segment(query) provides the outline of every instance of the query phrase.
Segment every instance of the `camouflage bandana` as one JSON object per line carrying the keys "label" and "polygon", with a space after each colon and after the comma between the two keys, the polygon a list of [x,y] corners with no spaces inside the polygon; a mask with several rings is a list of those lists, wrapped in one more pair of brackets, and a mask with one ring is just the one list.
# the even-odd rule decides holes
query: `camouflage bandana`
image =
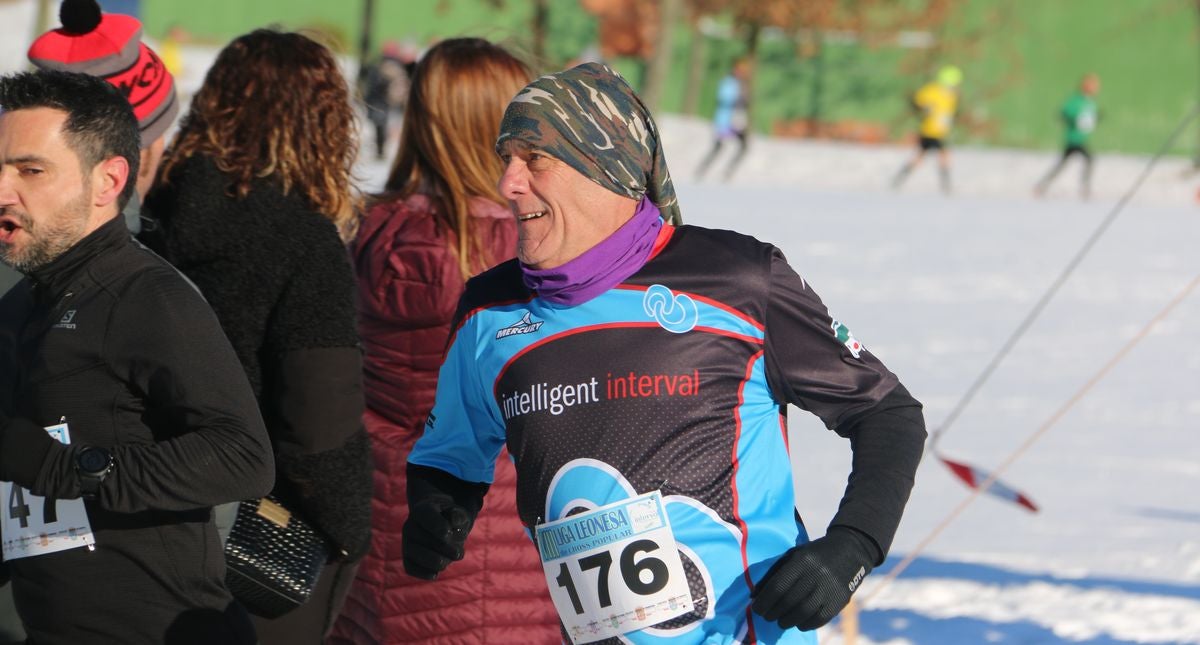
{"label": "camouflage bandana", "polygon": [[608,67],[597,63],[586,63],[565,71],[540,77],[521,90],[506,108],[496,145],[498,150],[504,142],[514,139],[555,157],[610,191],[639,201],[645,195],[656,205],[667,222],[676,225],[682,221],[674,189],[660,144],[657,128],[648,110],[624,79]]}

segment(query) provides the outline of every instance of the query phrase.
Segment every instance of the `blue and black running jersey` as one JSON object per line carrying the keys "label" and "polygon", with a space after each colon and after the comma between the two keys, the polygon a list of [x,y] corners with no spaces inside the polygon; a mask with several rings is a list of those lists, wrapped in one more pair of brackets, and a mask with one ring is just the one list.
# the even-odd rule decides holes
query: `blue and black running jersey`
{"label": "blue and black running jersey", "polygon": [[652,491],[661,491],[696,606],[692,614],[622,637],[633,643],[816,642],[811,633],[785,632],[750,612],[750,591],[784,551],[808,539],[796,516],[784,411],[788,402],[815,413],[831,428],[878,403],[898,382],[826,308],[775,247],[736,233],[686,226],[664,228],[651,259],[626,281],[583,304],[567,307],[543,301],[525,288],[515,259],[469,281],[440,373],[435,407],[408,462],[440,469],[467,481],[491,482],[493,462],[506,444],[518,473],[518,510],[528,528]]}

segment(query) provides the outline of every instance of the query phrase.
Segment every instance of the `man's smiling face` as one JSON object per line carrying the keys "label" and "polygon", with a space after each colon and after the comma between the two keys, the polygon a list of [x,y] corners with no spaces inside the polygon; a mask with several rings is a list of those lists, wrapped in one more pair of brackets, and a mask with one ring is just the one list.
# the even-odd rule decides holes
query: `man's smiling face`
{"label": "man's smiling face", "polygon": [[517,256],[522,263],[536,269],[555,268],[577,257],[609,236],[631,218],[637,205],[636,201],[608,190],[564,162],[519,141],[510,139],[501,146],[500,152],[505,169],[498,186],[501,194],[506,198],[517,221],[519,234]]}

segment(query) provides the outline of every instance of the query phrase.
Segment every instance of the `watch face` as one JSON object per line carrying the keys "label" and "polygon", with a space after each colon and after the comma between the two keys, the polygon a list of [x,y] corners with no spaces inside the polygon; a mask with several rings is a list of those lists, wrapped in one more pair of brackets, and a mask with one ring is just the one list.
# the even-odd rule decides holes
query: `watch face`
{"label": "watch face", "polygon": [[110,457],[108,453],[102,449],[96,448],[89,448],[79,453],[77,460],[78,465],[81,470],[89,473],[100,472],[104,470],[108,467],[110,461]]}

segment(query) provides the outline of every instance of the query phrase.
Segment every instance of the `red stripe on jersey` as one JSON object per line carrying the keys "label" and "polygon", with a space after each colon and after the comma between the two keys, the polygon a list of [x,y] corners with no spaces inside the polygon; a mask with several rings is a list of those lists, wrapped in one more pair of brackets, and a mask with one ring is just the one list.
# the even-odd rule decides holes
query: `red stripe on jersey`
{"label": "red stripe on jersey", "polygon": [[763,339],[745,335],[719,328],[704,326],[696,326],[693,331],[698,331],[723,336],[753,344],[760,345],[764,343]]}
{"label": "red stripe on jersey", "polygon": [[531,295],[526,298],[495,302],[472,309],[466,314],[462,318],[451,332],[442,352],[441,363],[444,363],[449,349],[454,343],[458,333],[461,329],[470,319],[481,311],[495,307],[500,307],[515,304],[527,303],[533,300],[535,296]]}
{"label": "red stripe on jersey", "polygon": [[657,236],[651,251],[651,255],[647,258],[647,262],[656,256],[666,247],[676,230],[674,226],[668,224],[664,224]]}
{"label": "red stripe on jersey", "polygon": [[[661,326],[656,322],[651,321],[647,322],[625,322],[607,323],[576,328],[553,335],[533,343],[519,351],[507,360],[498,373],[493,386],[493,395],[497,394],[499,383],[509,367],[519,358],[530,351],[547,343],[555,341],[571,335],[606,329],[625,328],[657,328]],[[693,330],[727,337],[737,340],[759,345],[763,345],[763,340],[717,328],[709,327],[697,327]]]}
{"label": "red stripe on jersey", "polygon": [[[686,291],[677,291],[672,289],[672,293],[677,294],[684,294],[696,300],[722,310],[746,322],[760,331],[765,331],[765,325],[752,318],[746,314],[723,303],[717,300]],[[623,283],[613,288],[618,289],[634,291],[647,291],[650,286]]]}
{"label": "red stripe on jersey", "polygon": [[[735,435],[732,454],[732,511],[735,522],[742,534],[741,547],[741,555],[743,562],[744,577],[749,590],[753,594],[754,582],[750,576],[747,548],[748,530],[746,523],[741,517],[739,513],[737,482],[737,476],[740,465],[737,451],[742,429],[742,420],[740,412],[745,402],[745,386],[750,382],[755,362],[765,353],[760,350],[748,360],[744,379],[739,386],[738,395],[738,404],[734,411],[735,417]],[[752,610],[749,604],[745,608],[747,620],[747,643],[756,643]]]}
{"label": "red stripe on jersey", "polygon": [[533,343],[517,352],[505,362],[499,371],[493,385],[493,396],[498,395],[499,384],[509,367],[518,359],[530,351],[543,345],[572,335],[605,329],[624,328],[659,328],[659,323],[650,321],[648,322],[627,322],[607,323],[576,328],[552,335]]}

